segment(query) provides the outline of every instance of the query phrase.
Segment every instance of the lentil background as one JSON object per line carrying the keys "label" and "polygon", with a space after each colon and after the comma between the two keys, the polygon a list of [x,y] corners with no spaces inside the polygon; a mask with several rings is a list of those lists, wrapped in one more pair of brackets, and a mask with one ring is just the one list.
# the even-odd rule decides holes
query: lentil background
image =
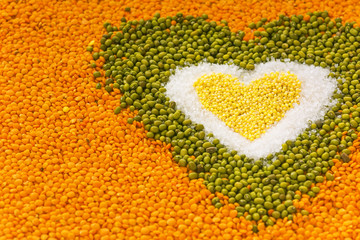
{"label": "lentil background", "polygon": [[[307,210],[309,215],[296,214],[293,220],[278,219],[275,225],[266,227],[261,222],[257,225],[258,233],[253,233],[254,223],[237,217],[235,206],[227,203],[227,199],[218,194],[225,206],[217,210],[210,202],[214,196],[203,185],[201,180],[189,180],[187,170],[180,167],[172,160],[168,145],[148,139],[142,125],[138,123],[128,124],[126,120],[134,114],[125,109],[117,116],[113,109],[119,105],[119,93],[116,89],[110,94],[103,90],[95,90],[94,69],[89,66],[93,56],[85,50],[87,45],[94,43],[94,50],[98,51],[100,37],[105,33],[103,22],[119,24],[123,16],[129,19],[151,18],[157,11],[163,16],[172,16],[179,12],[196,16],[207,14],[210,20],[227,20],[232,31],[245,30],[247,39],[252,37],[250,29],[246,27],[250,22],[257,22],[263,17],[275,19],[282,13],[287,15],[304,14],[310,11],[328,11],[331,17],[341,17],[345,22],[360,21],[356,1],[141,1],[61,1],[0,1],[0,174],[0,239],[180,239],[190,238],[209,239],[360,239],[360,171],[358,142],[354,143],[349,163],[336,162],[332,170],[336,179],[319,184],[320,192],[313,200],[304,195],[300,201],[294,201],[294,205]],[[102,65],[101,60],[97,60],[98,71]],[[125,7],[130,7],[130,11],[125,11]]]}

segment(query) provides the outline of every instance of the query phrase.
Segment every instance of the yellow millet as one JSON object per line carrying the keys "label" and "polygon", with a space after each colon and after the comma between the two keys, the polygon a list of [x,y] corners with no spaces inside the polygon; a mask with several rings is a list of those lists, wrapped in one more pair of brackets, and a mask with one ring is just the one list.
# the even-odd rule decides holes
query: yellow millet
{"label": "yellow millet", "polygon": [[273,72],[246,85],[230,75],[221,73],[216,73],[208,75],[206,74],[199,78],[193,85],[195,88],[203,108],[209,110],[236,132],[252,141],[258,138],[275,123],[282,119],[287,111],[293,107],[294,103],[299,103],[299,98],[301,90],[301,84],[296,75],[290,73],[278,72]]}

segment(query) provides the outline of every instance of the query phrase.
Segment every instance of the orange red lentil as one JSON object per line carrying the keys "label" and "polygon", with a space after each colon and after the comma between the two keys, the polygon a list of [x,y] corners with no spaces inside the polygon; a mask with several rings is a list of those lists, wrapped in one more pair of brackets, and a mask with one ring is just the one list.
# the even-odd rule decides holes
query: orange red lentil
{"label": "orange red lentil", "polygon": [[[227,19],[232,30],[246,29],[248,39],[253,36],[247,24],[263,17],[274,20],[280,14],[303,14],[309,11],[326,10],[334,17],[341,17],[346,21],[360,21],[353,10],[357,8],[354,1],[217,1],[109,1],[105,2],[91,1],[5,1],[0,4],[0,165],[0,239],[184,239],[188,238],[217,239],[358,239],[360,226],[359,208],[360,151],[357,143],[349,163],[336,162],[332,170],[336,179],[318,185],[321,190],[317,197],[310,199],[305,195],[294,205],[309,212],[308,216],[296,214],[293,221],[279,218],[274,226],[265,227],[261,221],[257,226],[259,233],[252,233],[253,223],[237,217],[235,206],[227,203],[227,198],[218,194],[225,207],[218,209],[211,205],[212,196],[199,179],[189,181],[186,171],[172,161],[169,146],[147,139],[143,127],[139,123],[128,124],[127,119],[133,114],[126,110],[115,116],[113,112],[119,101],[116,90],[110,94],[102,90],[96,90],[92,75],[93,71],[88,65],[92,58],[83,47],[94,41],[97,43],[103,32],[102,22],[119,23],[123,15],[130,19],[149,18],[156,12],[166,15],[173,15],[180,11],[193,15],[208,14],[211,20]],[[102,63],[99,59],[96,64],[99,71]],[[130,11],[125,11],[125,6],[130,7]],[[94,50],[98,50],[95,43]]]}

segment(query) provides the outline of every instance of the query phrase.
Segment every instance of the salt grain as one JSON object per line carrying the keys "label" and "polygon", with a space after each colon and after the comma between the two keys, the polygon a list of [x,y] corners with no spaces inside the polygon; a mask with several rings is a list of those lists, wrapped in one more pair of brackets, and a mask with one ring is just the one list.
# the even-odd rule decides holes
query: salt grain
{"label": "salt grain", "polygon": [[[207,133],[211,132],[227,147],[251,158],[258,159],[277,152],[280,150],[283,143],[288,140],[293,140],[307,128],[309,123],[323,118],[328,109],[336,103],[331,99],[337,84],[336,79],[329,77],[330,71],[324,68],[292,62],[283,62],[276,60],[265,63],[261,63],[255,66],[255,70],[249,71],[241,69],[234,65],[224,65],[205,63],[201,63],[196,66],[181,68],[176,69],[175,73],[171,75],[166,86],[166,95],[173,101],[177,102],[177,108],[181,110],[184,114],[194,122],[199,124],[203,124]],[[193,85],[203,74],[221,73],[228,74],[238,78],[243,83],[248,84],[252,81],[272,72],[287,72],[295,74],[301,82],[301,91],[299,99],[299,104],[294,104],[293,108],[286,112],[284,117],[267,130],[261,137],[253,141],[251,141],[235,132],[211,112],[203,108]]]}

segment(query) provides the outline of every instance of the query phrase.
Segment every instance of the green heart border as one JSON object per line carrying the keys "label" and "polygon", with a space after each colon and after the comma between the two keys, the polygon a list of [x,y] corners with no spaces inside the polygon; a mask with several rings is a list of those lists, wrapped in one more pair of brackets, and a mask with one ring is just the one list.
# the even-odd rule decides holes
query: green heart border
{"label": "green heart border", "polygon": [[[180,13],[175,16],[163,18],[157,13],[153,19],[128,21],[124,19],[119,28],[108,23],[103,24],[107,31],[101,39],[101,51],[93,53],[94,61],[103,56],[105,62],[103,69],[107,78],[104,88],[109,92],[118,87],[122,93],[120,106],[114,110],[115,115],[128,106],[133,111],[138,109],[138,115],[127,122],[142,121],[149,137],[172,144],[174,160],[182,167],[188,166],[190,179],[203,178],[206,186],[212,193],[220,192],[228,196],[230,203],[238,203],[236,208],[239,218],[248,212],[245,218],[249,220],[262,220],[268,225],[274,224],[274,219],[287,217],[290,221],[297,210],[291,202],[302,197],[295,191],[314,197],[320,189],[313,184],[324,182],[324,173],[329,181],[334,178],[328,170],[334,165],[332,158],[347,160],[350,153],[348,148],[357,137],[360,108],[355,106],[360,102],[360,86],[359,82],[360,66],[360,28],[351,23],[342,24],[341,19],[331,20],[327,12],[313,12],[307,20],[301,15],[291,17],[280,15],[278,20],[268,22],[264,19],[256,24],[249,24],[251,28],[264,27],[264,31],[253,30],[255,38],[248,41],[243,40],[244,32],[231,32],[225,20],[222,26],[213,21],[208,23],[206,14],[200,17],[184,16]],[[211,63],[232,64],[250,70],[254,69],[254,64],[267,61],[273,59],[287,60],[331,69],[331,76],[338,79],[340,93],[335,93],[333,97],[340,101],[325,115],[323,120],[312,124],[294,141],[288,141],[283,144],[283,150],[262,160],[254,161],[234,151],[230,151],[210,134],[206,137],[202,125],[194,123],[176,108],[176,103],[165,97],[164,85],[177,66],[188,66],[204,60]],[[217,196],[212,199],[214,206],[219,208],[223,205]],[[101,76],[101,72],[94,72],[94,78]],[[101,83],[97,83],[96,88],[102,88]],[[304,210],[300,210],[302,214],[309,214]],[[273,209],[272,214],[268,214],[269,209]]]}

